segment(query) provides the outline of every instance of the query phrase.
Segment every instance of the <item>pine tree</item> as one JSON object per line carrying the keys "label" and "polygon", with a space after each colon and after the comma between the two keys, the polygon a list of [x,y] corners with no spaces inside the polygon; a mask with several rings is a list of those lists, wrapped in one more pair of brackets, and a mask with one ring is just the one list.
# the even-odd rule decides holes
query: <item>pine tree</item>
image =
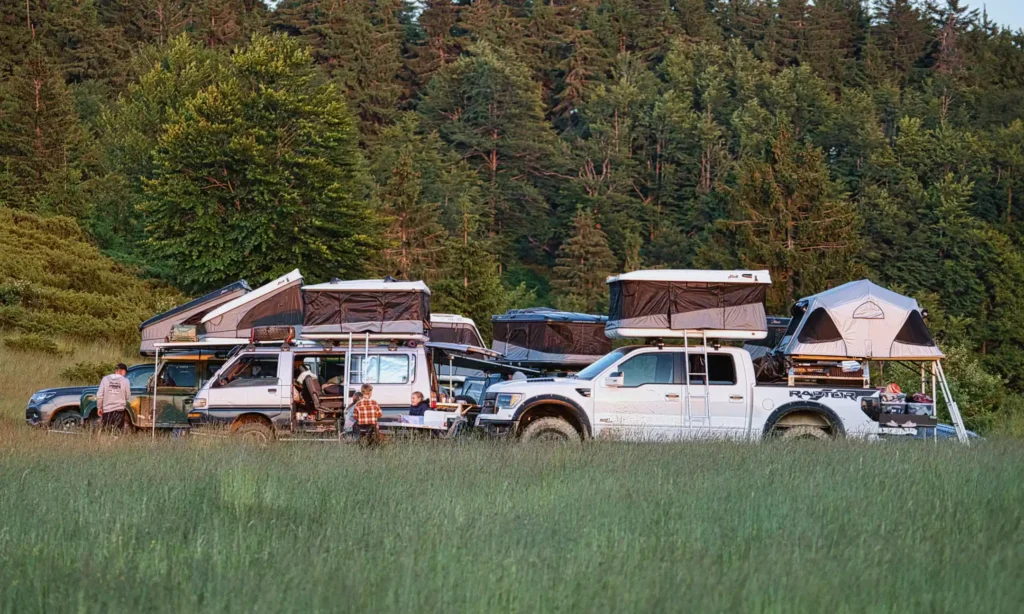
{"label": "pine tree", "polygon": [[426,97],[419,108],[427,127],[432,128],[466,160],[472,162],[482,180],[486,209],[480,213],[486,229],[504,245],[498,251],[509,257],[513,252],[512,245],[545,240],[549,230],[548,205],[541,187],[542,180],[557,170],[554,136],[544,118],[539,88],[532,80],[528,70],[508,54],[483,44],[474,48],[474,54],[464,57],[440,71],[431,83]]}
{"label": "pine tree", "polygon": [[608,291],[606,280],[617,268],[616,258],[609,247],[607,238],[591,212],[581,209],[577,212],[573,225],[574,229],[573,234],[560,248],[553,273],[553,283],[558,292],[559,305],[563,308],[594,313],[602,313],[607,309],[608,299]]}
{"label": "pine tree", "polygon": [[299,267],[311,280],[364,274],[381,247],[381,222],[366,200],[369,184],[358,142],[358,126],[332,85],[318,85],[310,55],[295,40],[280,36],[255,36],[249,46],[233,55],[226,75],[192,97],[165,127],[156,150],[154,178],[145,182],[147,201],[144,207],[154,256],[172,264],[175,283],[192,291],[203,291],[243,277],[258,283]]}
{"label": "pine tree", "polygon": [[784,310],[795,300],[856,278],[863,273],[862,266],[855,260],[861,246],[860,229],[861,223],[856,210],[831,179],[820,151],[797,143],[784,124],[769,138],[771,149],[765,157],[750,156],[741,163],[738,193],[734,205],[733,220],[721,224],[735,232],[738,259],[746,268],[768,268],[774,282],[769,294],[769,308]]}
{"label": "pine tree", "polygon": [[79,188],[74,185],[80,182],[88,150],[87,135],[79,123],[70,92],[60,72],[47,58],[41,44],[31,46],[23,64],[17,68],[9,81],[0,85],[0,105],[0,167],[8,178],[5,182],[12,182],[11,193],[0,196],[8,205],[16,207],[40,208],[56,213],[80,215],[85,207],[84,198]]}

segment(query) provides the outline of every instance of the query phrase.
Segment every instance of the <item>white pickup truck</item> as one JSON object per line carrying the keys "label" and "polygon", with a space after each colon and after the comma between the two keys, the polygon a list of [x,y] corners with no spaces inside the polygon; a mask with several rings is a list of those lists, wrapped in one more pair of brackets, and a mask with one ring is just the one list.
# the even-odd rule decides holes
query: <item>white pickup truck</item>
{"label": "white pickup truck", "polygon": [[611,352],[573,377],[514,380],[493,385],[486,394],[477,426],[496,434],[531,440],[575,440],[595,438],[638,440],[662,440],[709,437],[757,439],[774,434],[785,438],[872,437],[879,435],[879,392],[873,389],[849,388],[796,387],[757,384],[750,355],[742,349],[728,347],[714,348],[647,345],[624,347]]}

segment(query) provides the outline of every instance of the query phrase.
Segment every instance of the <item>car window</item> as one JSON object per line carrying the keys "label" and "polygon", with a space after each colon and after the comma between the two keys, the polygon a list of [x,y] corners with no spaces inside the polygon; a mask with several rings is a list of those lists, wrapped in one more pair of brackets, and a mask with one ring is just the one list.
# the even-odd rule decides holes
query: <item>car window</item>
{"label": "car window", "polygon": [[181,387],[190,388],[196,386],[196,368],[194,364],[188,363],[168,363],[162,369],[158,381],[158,385],[162,387]]}
{"label": "car window", "polygon": [[129,372],[127,376],[129,380],[131,388],[145,388],[148,384],[149,379],[152,375],[154,370],[153,368],[140,368]]}
{"label": "car window", "polygon": [[399,354],[395,355],[354,356],[352,373],[353,383],[388,384],[405,384],[411,381],[411,374],[414,363],[407,354]]}
{"label": "car window", "polygon": [[[708,353],[709,367],[707,371],[710,378],[710,385],[735,385],[737,381],[733,356],[729,354]],[[690,378],[690,384],[704,384],[704,358],[702,354],[691,353],[689,356]]]}
{"label": "car window", "polygon": [[649,353],[636,356],[621,364],[618,369],[623,375],[623,387],[635,387],[647,384],[672,384],[674,380],[674,356],[670,353]]}
{"label": "car window", "polygon": [[278,381],[277,373],[278,361],[277,356],[251,355],[240,358],[215,384],[214,387],[239,387],[269,385],[276,385]]}
{"label": "car window", "polygon": [[203,382],[207,381],[214,376],[219,369],[224,365],[225,361],[221,360],[216,361],[211,361],[207,362],[206,367],[203,378]]}

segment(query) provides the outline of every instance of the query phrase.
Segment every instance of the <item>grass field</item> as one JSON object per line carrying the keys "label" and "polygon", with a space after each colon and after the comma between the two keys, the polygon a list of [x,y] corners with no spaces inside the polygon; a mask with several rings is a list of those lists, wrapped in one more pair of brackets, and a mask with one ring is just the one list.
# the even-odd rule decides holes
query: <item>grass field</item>
{"label": "grass field", "polygon": [[677,445],[592,444],[581,447],[524,447],[488,441],[396,443],[375,451],[335,444],[279,443],[268,448],[247,447],[231,440],[56,435],[30,430],[19,421],[27,395],[7,389],[23,385],[7,375],[9,355],[0,356],[0,608],[16,612],[207,611],[667,611],[890,612],[923,611],[1019,612],[1024,599],[1024,446],[1014,441],[984,441],[966,448],[954,444],[841,442],[823,445],[747,445],[720,443]]}

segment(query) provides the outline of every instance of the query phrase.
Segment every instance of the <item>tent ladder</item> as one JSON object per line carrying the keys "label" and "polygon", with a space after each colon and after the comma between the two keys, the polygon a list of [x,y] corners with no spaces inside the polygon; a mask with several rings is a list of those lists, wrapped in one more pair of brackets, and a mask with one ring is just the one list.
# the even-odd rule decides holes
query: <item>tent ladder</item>
{"label": "tent ladder", "polygon": [[[689,427],[693,428],[696,422],[706,428],[710,428],[710,397],[707,343],[706,331],[702,331],[702,339],[701,356],[703,357],[702,366],[703,371],[690,371],[688,335],[684,335],[684,346],[687,351],[687,370],[687,380],[685,386],[685,408]],[[703,393],[694,394],[690,380],[693,375],[703,377]],[[702,412],[697,414],[693,413],[692,398],[702,399]]]}
{"label": "tent ladder", "polygon": [[958,405],[955,401],[951,393],[940,361],[935,361],[935,367],[939,385],[951,417],[953,421],[958,440],[962,443],[969,445],[969,441],[964,423]]}

